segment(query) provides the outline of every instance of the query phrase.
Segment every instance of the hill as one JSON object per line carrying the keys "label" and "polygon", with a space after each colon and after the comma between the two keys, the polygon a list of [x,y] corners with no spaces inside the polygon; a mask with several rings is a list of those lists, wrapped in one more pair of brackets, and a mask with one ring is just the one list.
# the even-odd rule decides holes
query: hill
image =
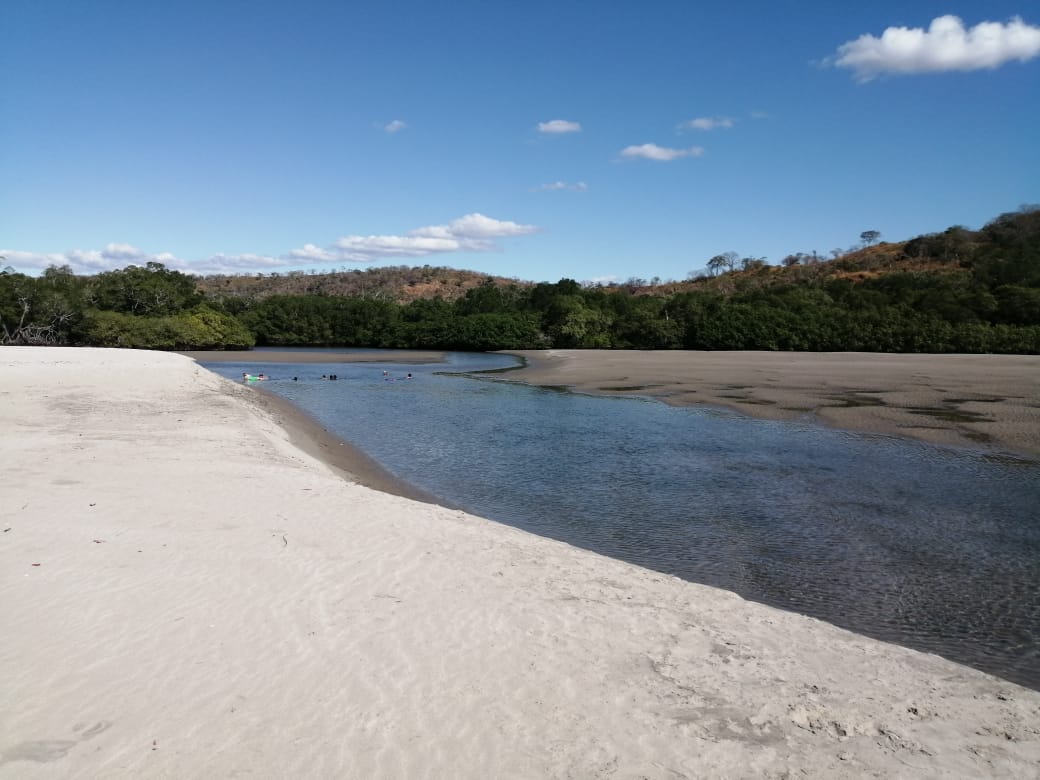
{"label": "hill", "polygon": [[[955,225],[940,233],[921,235],[904,241],[879,243],[857,248],[828,259],[813,253],[792,253],[774,265],[760,258],[740,258],[733,252],[710,259],[707,264],[720,260],[713,272],[693,273],[687,280],[650,283],[640,279],[594,285],[607,290],[623,290],[629,294],[665,297],[685,292],[712,292],[725,295],[762,288],[789,285],[816,285],[839,279],[855,284],[872,282],[892,274],[911,274],[921,278],[969,276],[975,258],[1012,245],[1040,244],[1040,207],[1026,205],[1019,211],[1002,215],[978,231]],[[296,271],[246,275],[212,275],[197,279],[197,290],[208,300],[216,302],[237,298],[254,303],[274,295],[319,295],[389,301],[405,305],[417,300],[440,298],[451,303],[464,298],[469,291],[488,284],[501,288],[531,288],[546,280],[524,280],[494,276],[475,271],[425,265],[416,267],[398,266],[346,270],[323,273]]]}
{"label": "hill", "polygon": [[467,292],[489,281],[497,286],[521,285],[529,287],[531,283],[487,275],[480,272],[425,265],[420,267],[394,266],[321,273],[299,271],[248,275],[212,275],[198,279],[197,288],[207,300],[218,301],[229,298],[240,298],[255,302],[277,295],[321,295],[387,301],[404,304],[417,300],[438,298],[453,302],[465,296]]}

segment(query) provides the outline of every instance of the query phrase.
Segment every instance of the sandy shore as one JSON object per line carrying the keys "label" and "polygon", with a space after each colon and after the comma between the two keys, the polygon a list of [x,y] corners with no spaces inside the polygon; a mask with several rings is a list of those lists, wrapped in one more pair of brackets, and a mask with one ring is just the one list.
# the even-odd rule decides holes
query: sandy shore
{"label": "sandy shore", "polygon": [[570,387],[581,392],[651,396],[675,405],[705,404],[729,408],[754,417],[787,420],[810,420],[845,430],[904,436],[939,444],[999,450],[1033,456],[1040,456],[1040,356],[998,355],[926,355],[843,353],[552,350],[509,352],[527,359],[529,366],[506,377],[531,384]]}
{"label": "sandy shore", "polygon": [[731,593],[685,582],[440,507],[378,492],[352,482],[296,446],[253,389],[221,379],[179,355],[134,351],[0,348],[0,507],[0,630],[0,778],[71,777],[631,778],[720,777],[1034,777],[1040,775],[1040,694],[941,659],[851,634],[814,620],[744,601]]}

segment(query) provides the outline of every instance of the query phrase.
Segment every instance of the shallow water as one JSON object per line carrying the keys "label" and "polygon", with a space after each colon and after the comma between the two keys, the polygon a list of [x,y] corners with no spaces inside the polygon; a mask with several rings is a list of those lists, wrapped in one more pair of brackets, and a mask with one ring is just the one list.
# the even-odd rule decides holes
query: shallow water
{"label": "shallow water", "polygon": [[[1030,460],[941,447],[888,437],[855,434],[802,424],[755,420],[721,410],[671,407],[650,400],[591,397],[510,383],[506,372],[483,380],[441,374],[516,365],[510,356],[451,353],[446,364],[264,364],[259,350],[253,363],[202,363],[216,373],[239,380],[243,371],[264,371],[274,378],[263,386],[288,398],[404,480],[467,511],[679,577],[732,590],[749,599],[818,617],[856,632],[932,652],[1040,690],[1040,464]],[[320,376],[336,373],[338,382],[322,381]]]}

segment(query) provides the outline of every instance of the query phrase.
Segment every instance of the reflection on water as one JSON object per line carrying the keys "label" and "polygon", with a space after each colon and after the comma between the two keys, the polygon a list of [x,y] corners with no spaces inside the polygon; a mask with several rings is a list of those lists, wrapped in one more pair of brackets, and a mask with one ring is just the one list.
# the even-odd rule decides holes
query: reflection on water
{"label": "reflection on water", "polygon": [[[274,378],[264,386],[287,397],[405,480],[467,511],[676,576],[729,589],[753,600],[811,615],[854,631],[940,655],[1040,689],[1040,464],[884,437],[853,434],[806,425],[755,420],[719,410],[670,407],[654,401],[591,397],[438,373],[481,370],[515,364],[506,356],[451,353],[447,365],[339,364],[262,364],[260,351],[256,363],[207,364],[211,370],[233,379],[260,366]],[[336,383],[319,379],[335,372]]]}

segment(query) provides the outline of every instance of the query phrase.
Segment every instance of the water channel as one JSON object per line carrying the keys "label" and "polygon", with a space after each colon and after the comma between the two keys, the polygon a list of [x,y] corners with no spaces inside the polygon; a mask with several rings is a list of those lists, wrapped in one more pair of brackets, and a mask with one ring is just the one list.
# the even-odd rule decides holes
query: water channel
{"label": "water channel", "polygon": [[758,420],[718,409],[672,407],[646,399],[595,397],[511,383],[508,372],[474,377],[465,374],[516,366],[515,357],[452,352],[441,365],[399,365],[389,351],[386,363],[265,363],[260,349],[251,363],[205,363],[206,368],[235,380],[245,371],[263,371],[273,377],[263,387],[287,398],[403,480],[466,511],[689,580],[732,590],[749,599],[817,617],[855,632],[931,652],[1040,690],[1040,462],[881,436],[849,433],[812,425]]}

